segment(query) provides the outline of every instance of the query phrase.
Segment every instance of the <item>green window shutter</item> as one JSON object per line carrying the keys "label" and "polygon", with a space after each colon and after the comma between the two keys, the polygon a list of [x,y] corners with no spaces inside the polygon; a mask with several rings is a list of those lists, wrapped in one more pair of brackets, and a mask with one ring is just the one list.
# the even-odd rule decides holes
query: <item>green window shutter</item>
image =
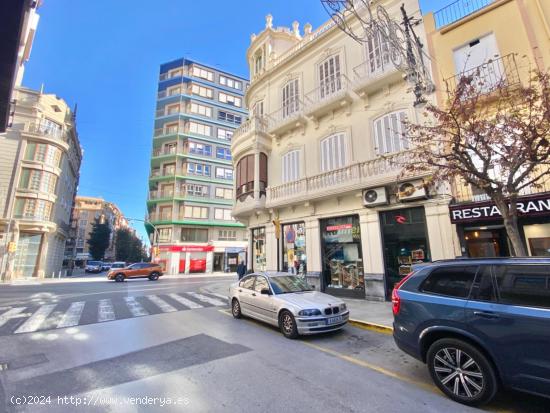
{"label": "green window shutter", "polygon": [[20,188],[24,189],[28,189],[29,180],[30,174],[30,170],[28,169],[22,169],[20,178],[19,187]]}
{"label": "green window shutter", "polygon": [[34,156],[36,148],[36,143],[34,143],[28,142],[30,143],[27,143],[25,154],[25,160],[34,160]]}

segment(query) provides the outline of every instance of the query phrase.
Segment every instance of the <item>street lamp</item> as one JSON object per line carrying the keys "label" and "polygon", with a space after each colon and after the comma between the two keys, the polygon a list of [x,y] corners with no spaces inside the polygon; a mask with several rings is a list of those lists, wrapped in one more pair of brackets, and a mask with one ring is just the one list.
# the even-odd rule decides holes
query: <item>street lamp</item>
{"label": "street lamp", "polygon": [[[407,15],[404,5],[401,5],[402,20],[401,25],[390,17],[386,9],[381,5],[377,5],[374,11],[371,0],[321,0],[325,9],[335,24],[343,31],[359,43],[364,44],[371,41],[380,41],[382,50],[387,47],[385,51],[388,55],[389,59],[396,68],[405,74],[404,78],[415,87],[413,89],[416,99],[413,106],[419,106],[426,102],[424,95],[431,93],[435,90],[431,77],[429,69],[426,65],[424,59],[430,57],[424,52],[422,43],[413,28],[420,22],[413,19]],[[360,24],[354,25],[353,18]]]}
{"label": "street lamp", "polygon": [[158,228],[148,220],[135,218],[125,218],[129,221],[137,221],[142,222],[147,225],[149,225],[153,228],[154,232],[154,240],[153,244],[157,252],[158,250],[159,236]]}

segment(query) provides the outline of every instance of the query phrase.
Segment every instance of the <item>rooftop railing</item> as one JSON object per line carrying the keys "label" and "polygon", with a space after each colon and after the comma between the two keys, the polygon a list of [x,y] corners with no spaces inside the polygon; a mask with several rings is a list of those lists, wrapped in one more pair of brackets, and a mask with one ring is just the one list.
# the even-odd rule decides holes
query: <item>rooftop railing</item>
{"label": "rooftop railing", "polygon": [[494,2],[494,0],[458,0],[433,13],[437,30],[438,29],[444,26],[446,26],[462,19],[472,14]]}

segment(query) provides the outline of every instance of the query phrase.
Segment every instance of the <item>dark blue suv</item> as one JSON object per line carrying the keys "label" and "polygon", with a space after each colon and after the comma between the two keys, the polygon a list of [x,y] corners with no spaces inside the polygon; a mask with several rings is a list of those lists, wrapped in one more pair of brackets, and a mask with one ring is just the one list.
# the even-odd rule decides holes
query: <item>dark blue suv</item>
{"label": "dark blue suv", "polygon": [[437,262],[420,268],[407,276],[395,288],[392,295],[394,318],[394,339],[400,349],[427,364],[432,378],[437,386],[447,395],[454,400],[467,405],[479,405],[490,401],[501,386],[550,397],[550,258],[504,258],[500,259],[461,259]]}

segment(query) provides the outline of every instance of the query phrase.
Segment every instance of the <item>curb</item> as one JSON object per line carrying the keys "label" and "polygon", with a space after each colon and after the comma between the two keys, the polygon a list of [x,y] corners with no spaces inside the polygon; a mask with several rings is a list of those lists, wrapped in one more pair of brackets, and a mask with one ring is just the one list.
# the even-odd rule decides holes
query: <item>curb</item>
{"label": "curb", "polygon": [[371,330],[382,333],[387,334],[391,334],[393,333],[393,329],[392,327],[366,321],[353,319],[349,319],[348,322],[351,325],[361,328]]}

